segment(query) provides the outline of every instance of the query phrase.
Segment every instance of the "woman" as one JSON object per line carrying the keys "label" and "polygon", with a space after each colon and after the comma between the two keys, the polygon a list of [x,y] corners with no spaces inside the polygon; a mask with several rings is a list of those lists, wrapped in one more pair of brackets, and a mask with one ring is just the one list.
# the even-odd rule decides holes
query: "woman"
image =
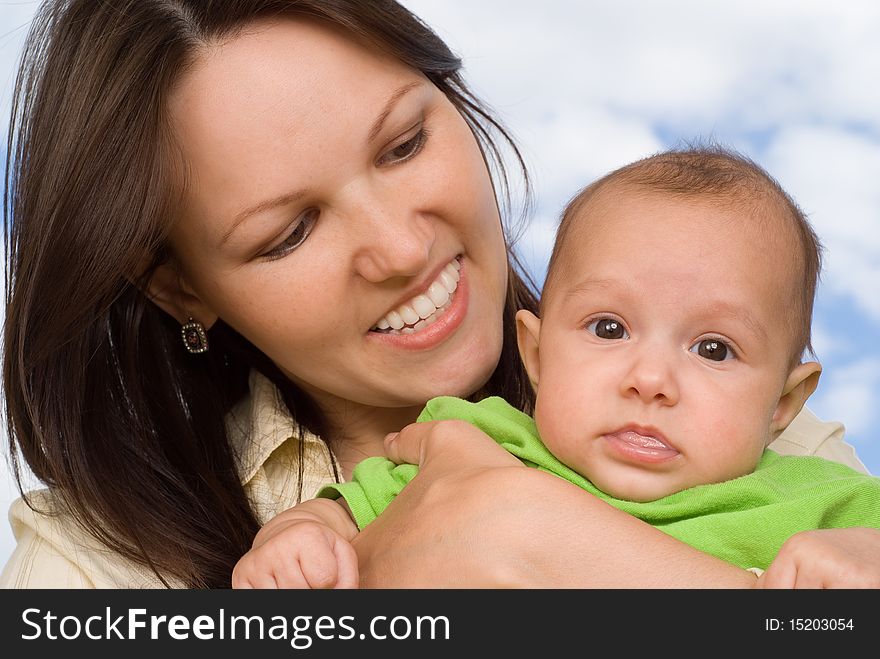
{"label": "woman", "polygon": [[[498,126],[467,90],[458,74],[459,62],[430,30],[394,2],[243,0],[121,0],[107,4],[75,0],[47,4],[36,19],[17,93],[10,154],[9,283],[4,373],[10,436],[47,490],[14,504],[13,518],[19,545],[4,572],[2,586],[224,586],[261,523],[333,478],[344,478],[361,458],[381,453],[383,435],[411,422],[426,399],[441,393],[475,397],[495,393],[530,411],[531,393],[516,356],[512,313],[536,304],[506,247],[486,155],[498,154],[489,131]],[[531,572],[549,585],[572,565],[561,541],[589,537],[592,556],[579,555],[585,585],[608,553],[621,568],[598,570],[620,585],[746,583],[749,577],[566,489],[510,521],[503,535],[479,535],[485,484],[528,486],[531,476],[496,469],[473,454],[467,474],[451,473],[437,457],[382,523],[358,540],[368,584],[390,584],[407,543],[420,542],[415,532],[451,518],[458,533],[404,572],[418,582],[452,559],[460,564],[455,581],[484,585],[524,583],[516,567],[523,555],[548,567]],[[668,566],[659,577],[632,569],[622,545],[650,549]],[[477,542],[487,551],[497,542],[512,560],[490,569],[464,548]],[[549,522],[565,536],[521,534],[522,525]],[[810,439],[817,446],[828,433],[816,423]],[[459,507],[451,511],[436,505],[452,494]]]}

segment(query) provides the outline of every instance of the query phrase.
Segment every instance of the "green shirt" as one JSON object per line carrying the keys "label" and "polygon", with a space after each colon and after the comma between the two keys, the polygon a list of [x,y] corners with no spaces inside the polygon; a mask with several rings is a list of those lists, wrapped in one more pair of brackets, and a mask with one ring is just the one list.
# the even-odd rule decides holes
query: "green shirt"
{"label": "green shirt", "polygon": [[[813,529],[861,526],[880,528],[880,479],[859,473],[845,466],[817,457],[784,457],[766,450],[753,473],[721,483],[697,486],[650,502],[634,502],[611,497],[557,459],[541,442],[533,419],[496,396],[475,404],[453,397],[441,397],[430,400],[417,420],[461,419],[470,422],[485,432],[525,464],[560,476],[616,507],[707,553],[744,568],[758,567],[766,569],[784,542],[796,532]],[[331,498],[344,497],[361,529],[375,519],[417,473],[417,465],[396,465],[382,456],[363,460],[355,467],[351,482],[325,486],[317,496]],[[524,492],[523,497],[541,494]]]}

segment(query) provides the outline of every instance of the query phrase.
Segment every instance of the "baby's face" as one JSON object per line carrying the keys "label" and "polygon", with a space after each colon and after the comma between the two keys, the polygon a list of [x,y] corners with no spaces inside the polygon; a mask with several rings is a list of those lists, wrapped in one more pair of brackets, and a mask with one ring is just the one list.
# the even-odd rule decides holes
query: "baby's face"
{"label": "baby's face", "polygon": [[753,211],[725,207],[699,199],[681,199],[658,193],[622,194],[611,191],[592,200],[569,234],[562,261],[565,265],[543,309],[539,345],[536,420],[542,439],[557,457],[613,496],[639,501],[650,500],[699,484],[722,481],[752,472],[769,440],[779,431],[777,404],[787,379],[791,337],[786,314],[792,269],[792,246],[779,231],[761,230],[762,219],[737,217]]}

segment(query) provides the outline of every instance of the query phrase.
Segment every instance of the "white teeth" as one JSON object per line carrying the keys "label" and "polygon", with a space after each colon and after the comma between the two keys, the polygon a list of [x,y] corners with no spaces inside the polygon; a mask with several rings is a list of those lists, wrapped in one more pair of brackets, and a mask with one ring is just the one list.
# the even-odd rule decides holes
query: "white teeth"
{"label": "white teeth", "polygon": [[460,271],[461,265],[458,259],[454,259],[442,269],[435,281],[431,283],[425,292],[416,296],[411,300],[386,314],[383,318],[378,321],[373,330],[410,334],[429,325],[435,321],[440,311],[444,311],[449,305],[460,280]]}
{"label": "white teeth", "polygon": [[406,323],[405,323],[398,312],[392,310],[385,318],[388,322],[391,328],[395,330],[399,330],[403,328]]}
{"label": "white teeth", "polygon": [[[449,293],[445,286],[445,284],[440,282],[435,281],[428,289],[428,297],[435,308],[439,308],[449,300]],[[433,309],[432,311],[429,313],[433,313]]]}
{"label": "white teeth", "polygon": [[446,289],[448,291],[454,291],[456,287],[457,280],[444,269],[441,273],[439,279],[442,284]]}
{"label": "white teeth", "polygon": [[414,310],[412,306],[406,304],[401,306],[398,310],[402,319],[407,325],[411,325],[415,323],[420,319],[420,315]]}
{"label": "white teeth", "polygon": [[[426,318],[435,312],[437,307],[429,297],[425,295],[419,295],[413,299],[412,304],[415,311],[421,320]],[[418,322],[417,318],[414,322]]]}

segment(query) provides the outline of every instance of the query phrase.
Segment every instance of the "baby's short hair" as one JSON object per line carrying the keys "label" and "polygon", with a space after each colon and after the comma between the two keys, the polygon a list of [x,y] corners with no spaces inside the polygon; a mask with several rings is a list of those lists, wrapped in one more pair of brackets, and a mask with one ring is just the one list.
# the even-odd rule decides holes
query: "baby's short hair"
{"label": "baby's short hair", "polygon": [[554,286],[561,254],[576,219],[601,190],[619,186],[656,192],[682,198],[701,197],[726,205],[771,208],[786,223],[796,240],[798,250],[792,255],[795,266],[800,269],[795,280],[800,283],[793,297],[791,364],[797,363],[805,353],[813,354],[811,342],[811,326],[813,303],[821,269],[822,246],[804,213],[773,177],[751,159],[731,149],[716,145],[667,150],[624,166],[602,177],[577,193],[566,207],[559,225],[542,294],[541,308]]}

